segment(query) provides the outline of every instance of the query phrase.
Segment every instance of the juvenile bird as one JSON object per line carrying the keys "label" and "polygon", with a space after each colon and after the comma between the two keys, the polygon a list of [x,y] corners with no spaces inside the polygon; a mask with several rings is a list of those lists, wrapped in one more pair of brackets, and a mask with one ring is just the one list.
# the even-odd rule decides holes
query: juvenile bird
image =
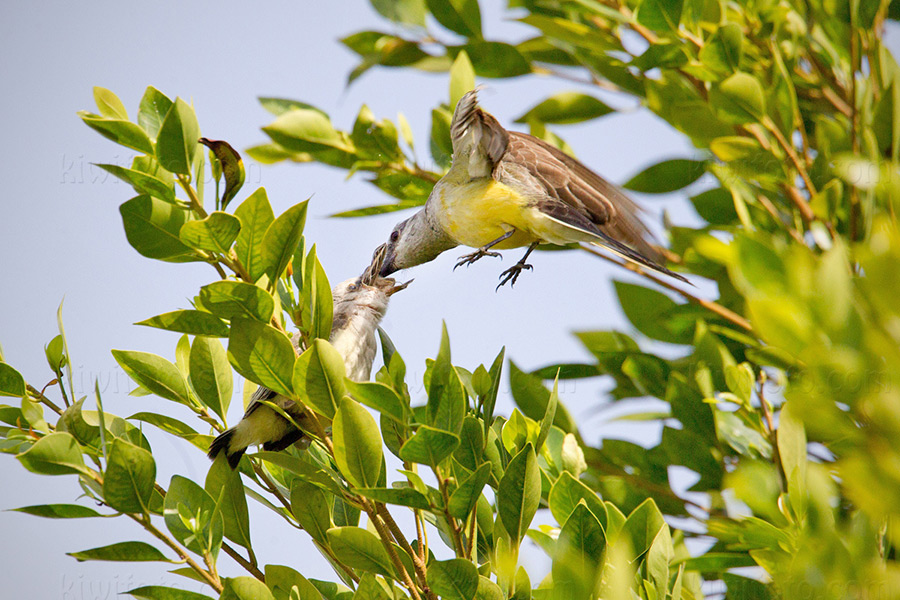
{"label": "juvenile bird", "polygon": [[[361,277],[344,281],[333,289],[334,309],[330,342],[343,357],[347,377],[355,381],[364,381],[369,379],[376,352],[376,330],[387,310],[390,296],[406,287],[410,282],[398,285],[394,279],[378,277],[368,271]],[[298,442],[303,447],[308,446],[311,438],[271,408],[261,402],[267,400],[277,405],[302,426],[307,417],[296,403],[261,385],[253,395],[244,415],[239,423],[221,434],[211,444],[207,455],[213,460],[223,451],[232,469],[236,468],[247,447],[260,444],[265,451],[281,451]],[[292,338],[296,350],[300,335]]]}
{"label": "juvenile bird", "polygon": [[634,263],[685,281],[683,277],[666,268],[661,254],[652,243],[652,236],[640,218],[640,208],[618,188],[557,148],[531,135],[504,129],[494,117],[477,106],[477,90],[471,90],[458,101],[451,123],[453,152],[451,169],[436,183],[422,210],[394,227],[387,244],[386,257],[380,272],[382,276],[432,260],[445,251],[461,245],[477,248],[475,252],[462,256],[456,266],[468,265],[485,256],[501,256],[492,250],[528,246],[525,254],[517,264],[503,272],[498,288],[508,282],[514,284],[522,270],[533,268],[525,261],[539,243],[564,245],[575,242],[586,242],[598,245]]}

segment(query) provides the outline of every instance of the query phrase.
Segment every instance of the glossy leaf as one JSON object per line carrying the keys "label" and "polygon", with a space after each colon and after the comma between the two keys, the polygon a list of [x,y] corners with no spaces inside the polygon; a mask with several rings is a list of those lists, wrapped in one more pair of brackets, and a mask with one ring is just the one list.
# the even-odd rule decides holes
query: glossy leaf
{"label": "glossy leaf", "polygon": [[310,345],[296,360],[293,365],[292,378],[294,390],[301,401],[318,413],[330,419],[334,418],[335,413],[342,398],[346,392],[344,359],[329,342],[316,338]]}
{"label": "glossy leaf", "polygon": [[172,101],[156,88],[149,86],[141,99],[137,119],[138,123],[152,139],[156,139],[161,125],[172,105]]}
{"label": "glossy leaf", "polygon": [[321,488],[300,479],[296,479],[292,482],[290,499],[292,512],[300,524],[309,534],[315,540],[321,544],[327,543],[326,532],[332,527],[332,523],[326,494]]}
{"label": "glossy leaf", "polygon": [[745,73],[736,73],[710,90],[709,101],[721,118],[735,124],[743,124],[759,121],[765,116],[766,108],[764,93],[760,81],[752,75]]}
{"label": "glossy leaf", "polygon": [[478,572],[476,566],[471,561],[459,558],[442,561],[433,561],[428,565],[427,576],[427,584],[442,598],[457,600],[473,600],[478,589]]}
{"label": "glossy leaf", "polygon": [[124,593],[142,600],[211,600],[209,597],[199,593],[179,588],[152,585],[139,587],[128,591]]}
{"label": "glossy leaf", "polygon": [[391,418],[401,424],[407,424],[407,408],[405,402],[393,388],[378,382],[355,382],[347,378],[345,384],[347,390],[354,399],[363,404],[378,411],[382,414]]}
{"label": "glossy leaf", "polygon": [[160,199],[170,203],[176,203],[176,198],[174,189],[172,185],[154,176],[135,169],[129,169],[118,165],[110,164],[97,164],[97,166],[126,182],[130,184],[138,194],[146,194]]}
{"label": "glossy leaf", "polygon": [[179,236],[181,228],[188,219],[188,213],[184,210],[160,199],[146,195],[140,195],[127,201],[119,207],[127,239],[131,246],[145,257],[174,262],[183,262],[197,259],[191,255],[191,249],[182,242]]}
{"label": "glossy leaf", "polygon": [[235,216],[241,220],[241,230],[236,240],[235,247],[236,255],[241,263],[246,269],[252,281],[255,282],[265,273],[266,263],[263,257],[263,242],[266,231],[274,220],[274,215],[266,193],[265,188],[258,188],[239,205],[235,211]]}
{"label": "glossy leaf", "polygon": [[78,552],[66,553],[80,562],[94,560],[120,562],[138,562],[155,561],[170,562],[160,550],[144,542],[132,541],[128,542],[122,542]]}
{"label": "glossy leaf", "polygon": [[126,120],[105,117],[93,114],[86,111],[79,111],[79,115],[84,123],[105,137],[121,145],[142,153],[153,154],[153,147],[151,141],[143,129],[131,122]]}
{"label": "glossy leaf", "polygon": [[103,497],[110,507],[123,513],[149,513],[150,501],[156,478],[156,465],[151,453],[120,438],[115,438],[109,446],[108,459],[103,481]]}
{"label": "glossy leaf", "polygon": [[112,350],[113,357],[122,368],[138,385],[163,398],[185,404],[190,404],[187,385],[182,375],[172,363],[160,356],[144,352],[134,351]]}
{"label": "glossy leaf", "polygon": [[224,420],[233,394],[233,377],[226,351],[219,340],[204,336],[197,336],[191,346],[189,362],[189,370],[192,387],[201,401]]}
{"label": "glossy leaf", "polygon": [[101,517],[102,515],[91,508],[79,505],[71,504],[47,504],[22,507],[10,510],[44,518],[59,519]]}
{"label": "glossy leaf", "polygon": [[218,317],[208,312],[197,310],[178,310],[158,315],[134,324],[193,335],[221,337],[227,337],[229,333],[228,326]]}
{"label": "glossy leaf", "polygon": [[335,460],[341,472],[354,487],[377,487],[383,460],[381,438],[378,426],[371,414],[356,401],[346,397],[341,399],[334,418],[333,431]]}
{"label": "glossy leaf", "polygon": [[227,319],[243,318],[256,320],[262,323],[268,323],[274,313],[274,302],[271,296],[259,287],[244,282],[234,281],[217,281],[200,289],[200,302],[204,308],[220,318]]}
{"label": "glossy leaf", "polygon": [[296,356],[290,340],[281,332],[270,326],[257,321],[236,316],[232,321],[228,347],[228,357],[231,363],[240,374],[276,392],[289,397],[293,396],[291,380],[293,365]]}
{"label": "glossy leaf", "polygon": [[5,362],[0,362],[0,396],[26,397],[26,388],[24,379],[19,372]]}
{"label": "glossy leaf", "polygon": [[200,131],[196,116],[192,107],[180,98],[176,98],[175,102],[171,105],[162,122],[157,137],[156,155],[159,162],[164,168],[173,173],[190,176],[195,155],[198,150],[198,140],[200,136]]}
{"label": "glossy leaf", "polygon": [[527,123],[535,120],[544,123],[567,124],[577,123],[594,119],[613,112],[613,109],[595,97],[578,92],[561,92],[544,100],[516,119],[517,123]]}
{"label": "glossy leaf", "polygon": [[219,162],[225,182],[225,186],[221,197],[219,207],[224,211],[243,185],[245,178],[245,169],[240,155],[231,145],[224,141],[206,139],[201,137],[198,142],[208,147]]}
{"label": "glossy leaf", "polygon": [[227,256],[230,249],[239,234],[241,227],[240,219],[227,213],[215,211],[203,220],[194,220],[186,222],[182,227],[179,234],[181,241],[193,248],[219,253]]}
{"label": "glossy leaf", "polygon": [[204,488],[211,498],[216,501],[216,510],[222,515],[225,537],[246,548],[251,548],[250,527],[248,508],[244,489],[239,472],[231,468],[225,459],[220,458],[212,463],[205,480]]}
{"label": "glossy leaf", "polygon": [[405,461],[436,467],[455,450],[459,443],[459,437],[449,432],[424,425],[420,425],[416,432],[400,449],[400,457]]}
{"label": "glossy leaf", "polygon": [[706,162],[684,159],[670,159],[651,166],[632,177],[624,186],[631,190],[644,193],[669,193],[686,187],[701,177],[705,172]]}
{"label": "glossy leaf", "polygon": [[498,512],[504,526],[509,534],[516,540],[521,539],[532,520],[540,503],[541,489],[541,483],[540,472],[534,452],[533,446],[529,443],[510,461],[503,476],[499,482],[498,495]]}
{"label": "glossy leaf", "polygon": [[339,560],[352,568],[380,574],[390,578],[395,578],[393,566],[383,546],[376,536],[365,529],[347,526],[328,529],[327,536],[330,547]]}
{"label": "glossy leaf", "polygon": [[174,538],[190,550],[201,555],[207,551],[215,558],[222,541],[224,529],[222,513],[216,509],[216,501],[202,488],[192,481],[176,474],[172,479],[165,497],[164,514],[166,526]]}
{"label": "glossy leaf", "polygon": [[264,273],[268,274],[271,282],[280,277],[284,270],[290,263],[294,253],[302,237],[306,218],[308,201],[304,201],[290,208],[272,222],[267,229],[262,241],[261,258]]}

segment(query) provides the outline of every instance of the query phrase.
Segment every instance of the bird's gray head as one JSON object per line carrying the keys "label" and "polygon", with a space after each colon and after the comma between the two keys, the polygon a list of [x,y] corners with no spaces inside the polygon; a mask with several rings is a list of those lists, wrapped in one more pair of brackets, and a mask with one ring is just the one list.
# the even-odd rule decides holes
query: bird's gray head
{"label": "bird's gray head", "polygon": [[332,291],[334,303],[334,313],[336,317],[340,314],[351,316],[356,312],[367,309],[373,313],[380,319],[386,313],[390,296],[406,288],[411,281],[399,285],[393,278],[375,277],[371,284],[364,284],[358,276],[345,281],[337,285]]}
{"label": "bird's gray head", "polygon": [[411,217],[397,224],[392,231],[386,244],[384,258],[379,273],[383,278],[399,270],[409,268],[433,260],[444,251],[452,248],[458,245],[443,230],[436,218],[430,217],[427,206]]}

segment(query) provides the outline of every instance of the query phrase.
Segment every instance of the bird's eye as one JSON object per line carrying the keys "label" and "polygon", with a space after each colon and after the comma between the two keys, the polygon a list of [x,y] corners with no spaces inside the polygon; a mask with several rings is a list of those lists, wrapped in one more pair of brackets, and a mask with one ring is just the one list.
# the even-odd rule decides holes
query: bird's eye
{"label": "bird's eye", "polygon": [[347,289],[348,289],[348,291],[352,292],[357,290],[358,286],[357,284],[350,284]]}
{"label": "bird's eye", "polygon": [[399,232],[395,230],[391,233],[390,237],[390,241],[392,242],[396,242],[398,240],[399,236]]}

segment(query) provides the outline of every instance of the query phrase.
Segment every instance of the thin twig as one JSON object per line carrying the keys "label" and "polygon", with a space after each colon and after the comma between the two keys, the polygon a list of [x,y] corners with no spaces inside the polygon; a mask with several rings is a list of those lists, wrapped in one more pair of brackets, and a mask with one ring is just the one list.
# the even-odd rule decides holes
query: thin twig
{"label": "thin twig", "polygon": [[427,584],[426,575],[426,566],[424,561],[412,548],[406,539],[403,533],[384,504],[378,502],[374,502],[375,510],[384,522],[394,538],[403,550],[411,557],[416,573],[418,579],[427,596],[431,597],[433,596]]}
{"label": "thin twig", "polygon": [[265,576],[255,563],[250,561],[239,554],[236,549],[232,548],[227,542],[222,542],[222,549],[240,565],[252,575],[260,581],[265,582]]}
{"label": "thin twig", "polygon": [[383,545],[396,571],[400,576],[408,589],[414,600],[422,600],[417,586],[403,564],[390,541],[391,535],[375,510],[366,498],[359,497],[362,506],[376,530]]}
{"label": "thin twig", "polygon": [[[59,415],[62,415],[63,411],[40,391],[39,391],[30,384],[26,384],[26,388],[29,393],[30,394]],[[60,380],[59,384],[62,389],[62,383]]]}
{"label": "thin twig", "polygon": [[196,192],[193,188],[185,175],[177,174],[177,180],[189,198],[191,208],[201,219],[205,219],[208,215],[202,205]]}
{"label": "thin twig", "polygon": [[689,301],[703,307],[735,325],[748,331],[752,331],[752,325],[748,320],[727,308],[715,302],[703,299],[675,286],[669,282],[646,271],[640,267],[608,256],[590,246],[582,245],[581,248],[591,254],[612,263],[630,270],[680,295]]}
{"label": "thin twig", "polygon": [[447,480],[441,475],[440,471],[437,467],[433,467],[433,471],[438,482],[443,499],[443,513],[451,532],[456,552],[459,558],[465,558],[465,553],[459,529],[456,521],[449,512],[449,493],[447,489]]}

